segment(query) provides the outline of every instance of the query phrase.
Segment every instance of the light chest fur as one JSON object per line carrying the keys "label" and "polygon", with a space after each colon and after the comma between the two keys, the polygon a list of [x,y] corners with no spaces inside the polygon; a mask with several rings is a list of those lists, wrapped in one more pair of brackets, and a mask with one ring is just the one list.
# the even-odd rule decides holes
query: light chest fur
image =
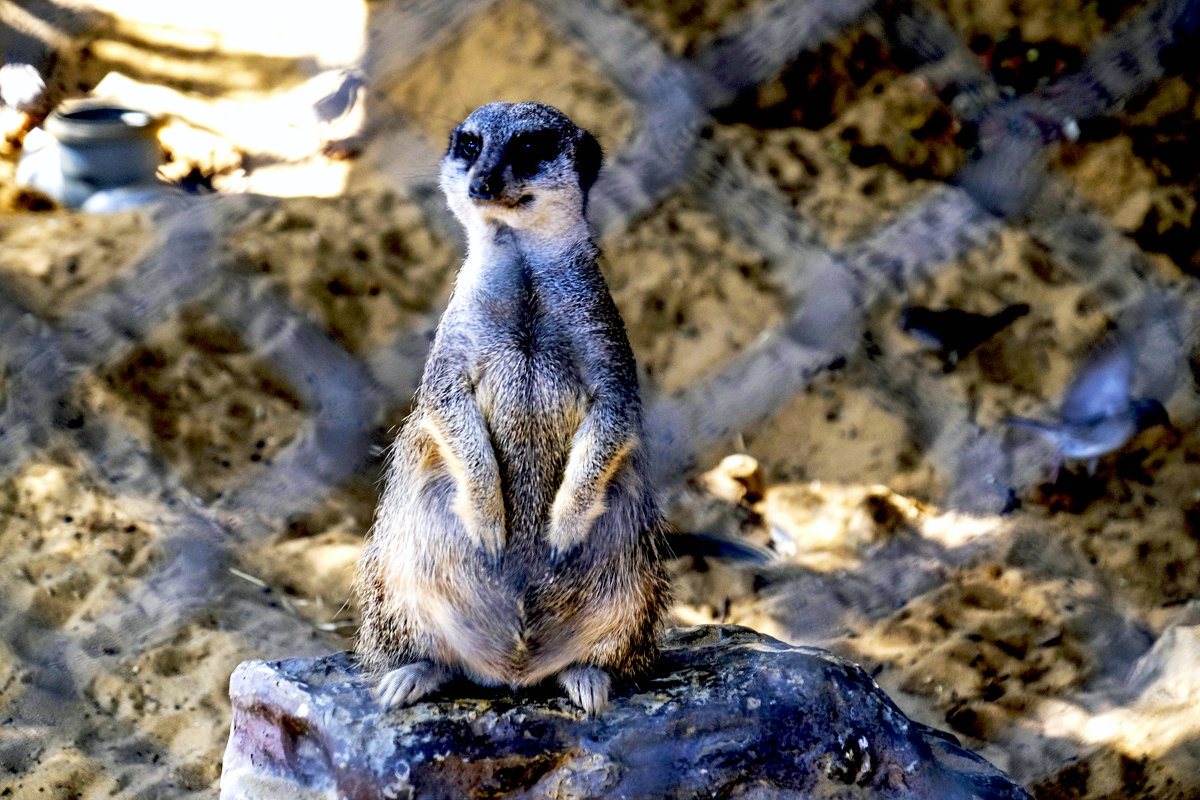
{"label": "light chest fur", "polygon": [[[510,538],[534,539],[544,527],[576,435],[589,407],[584,360],[585,348],[577,322],[571,317],[572,293],[586,290],[561,270],[562,260],[548,265],[536,252],[529,256],[510,247],[476,247],[464,265],[455,294],[454,307],[448,312],[457,327],[470,331],[471,380],[475,397],[487,426],[500,468],[504,498],[523,498],[519,505],[506,504]],[[589,244],[582,239],[565,261],[590,260]]]}

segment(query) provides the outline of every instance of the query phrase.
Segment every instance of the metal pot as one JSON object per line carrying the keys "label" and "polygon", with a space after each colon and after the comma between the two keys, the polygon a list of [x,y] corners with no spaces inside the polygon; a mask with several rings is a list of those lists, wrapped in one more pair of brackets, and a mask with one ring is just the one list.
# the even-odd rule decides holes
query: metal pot
{"label": "metal pot", "polygon": [[148,112],[93,102],[75,103],[50,114],[44,123],[42,136],[29,135],[17,174],[17,182],[41,191],[65,206],[79,208],[95,193],[131,186],[161,187],[155,176],[162,157],[156,135],[160,122]]}
{"label": "metal pot", "polygon": [[98,189],[154,181],[161,158],[157,137],[158,121],[146,112],[106,105],[88,105],[65,111],[54,111],[46,120],[44,128],[60,145],[59,158],[63,177],[94,184]]}

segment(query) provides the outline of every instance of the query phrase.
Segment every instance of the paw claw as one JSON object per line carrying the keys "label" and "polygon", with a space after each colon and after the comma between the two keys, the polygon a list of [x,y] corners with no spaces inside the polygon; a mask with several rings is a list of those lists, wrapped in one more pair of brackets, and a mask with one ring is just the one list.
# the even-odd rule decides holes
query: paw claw
{"label": "paw claw", "polygon": [[570,552],[583,543],[590,527],[577,516],[573,516],[556,523],[552,523],[546,535],[546,539],[551,548],[552,558],[556,563],[561,562]]}
{"label": "paw claw", "polygon": [[496,566],[500,563],[506,539],[506,532],[502,523],[498,525],[481,525],[475,533],[485,559],[490,566]]}
{"label": "paw claw", "polygon": [[584,665],[576,665],[563,670],[558,676],[558,680],[572,702],[581,707],[588,716],[592,716],[607,705],[611,683],[609,675],[603,670],[597,667]]}
{"label": "paw claw", "polygon": [[382,676],[375,690],[375,694],[381,705],[390,708],[410,705],[435,690],[450,677],[447,670],[428,661],[419,661],[394,669]]}

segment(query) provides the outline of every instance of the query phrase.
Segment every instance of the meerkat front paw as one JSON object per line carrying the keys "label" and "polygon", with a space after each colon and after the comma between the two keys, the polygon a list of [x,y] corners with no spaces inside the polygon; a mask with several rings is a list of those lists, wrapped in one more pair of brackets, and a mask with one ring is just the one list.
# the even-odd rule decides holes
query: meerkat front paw
{"label": "meerkat front paw", "polygon": [[391,708],[410,705],[438,688],[452,676],[450,671],[430,661],[418,661],[395,669],[383,675],[375,689],[375,694],[380,703],[386,707]]}
{"label": "meerkat front paw", "polygon": [[489,502],[478,503],[473,506],[461,501],[456,510],[467,534],[482,551],[486,559],[493,564],[498,563],[506,543],[507,535],[503,502],[498,497]]}
{"label": "meerkat front paw", "polygon": [[572,701],[581,707],[587,715],[591,716],[607,705],[611,686],[611,680],[607,672],[597,667],[586,665],[575,665],[565,668],[558,676],[558,681]]}
{"label": "meerkat front paw", "polygon": [[586,537],[587,527],[573,520],[569,522],[558,524],[552,523],[547,530],[546,539],[551,548],[551,556],[554,562],[559,562],[572,550],[583,542]]}
{"label": "meerkat front paw", "polygon": [[476,541],[480,547],[483,555],[488,564],[494,567],[500,563],[507,536],[504,524],[502,520],[498,522],[492,521],[486,523],[477,522],[473,534]]}
{"label": "meerkat front paw", "polygon": [[561,558],[568,552],[584,542],[595,520],[604,510],[603,504],[590,508],[579,508],[578,504],[562,502],[560,494],[560,500],[556,501],[552,510],[550,522],[546,532],[546,541],[551,546],[553,557],[557,560]]}

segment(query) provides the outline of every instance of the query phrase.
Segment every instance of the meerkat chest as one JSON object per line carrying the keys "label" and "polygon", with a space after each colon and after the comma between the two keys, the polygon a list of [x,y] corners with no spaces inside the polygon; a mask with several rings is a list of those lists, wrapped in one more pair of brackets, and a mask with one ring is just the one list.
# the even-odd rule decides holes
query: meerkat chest
{"label": "meerkat chest", "polygon": [[552,320],[528,316],[524,319],[512,319],[482,350],[476,371],[476,395],[483,413],[494,433],[510,429],[514,434],[562,428],[574,432],[586,411],[588,391],[580,361],[568,331]]}
{"label": "meerkat chest", "polygon": [[512,441],[516,447],[533,438],[572,436],[587,410],[589,393],[580,321],[572,316],[573,303],[568,291],[546,276],[554,271],[509,248],[497,247],[472,255],[465,266],[461,279],[467,292],[463,313],[471,319],[466,326],[473,332],[474,364],[471,376],[478,404],[498,443]]}

